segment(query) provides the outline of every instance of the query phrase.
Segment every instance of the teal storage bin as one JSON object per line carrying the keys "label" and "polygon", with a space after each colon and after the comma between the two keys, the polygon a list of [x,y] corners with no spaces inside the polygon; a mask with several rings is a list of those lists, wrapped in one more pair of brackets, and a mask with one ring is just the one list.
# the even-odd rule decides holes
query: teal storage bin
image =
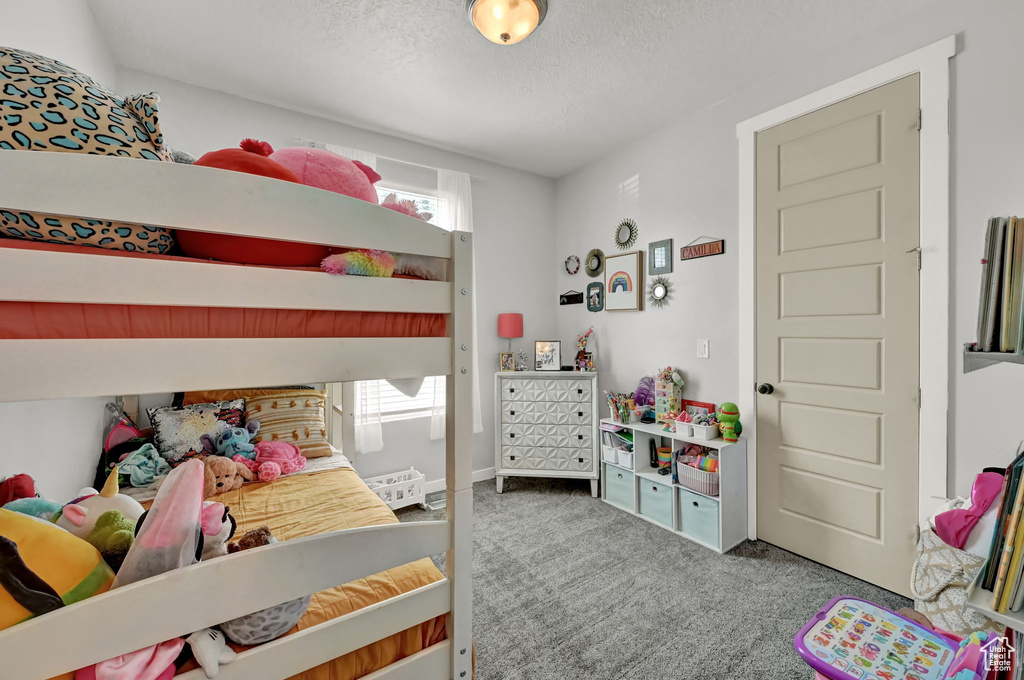
{"label": "teal storage bin", "polygon": [[639,488],[640,514],[645,516],[662,525],[671,528],[672,524],[672,485],[659,484],[643,477],[639,481]]}
{"label": "teal storage bin", "polygon": [[720,549],[719,524],[719,505],[718,501],[691,492],[685,489],[677,488],[680,517],[680,530],[684,535],[692,538],[716,549]]}
{"label": "teal storage bin", "polygon": [[604,464],[605,496],[607,501],[621,508],[631,512],[635,512],[634,497],[634,474],[620,468]]}

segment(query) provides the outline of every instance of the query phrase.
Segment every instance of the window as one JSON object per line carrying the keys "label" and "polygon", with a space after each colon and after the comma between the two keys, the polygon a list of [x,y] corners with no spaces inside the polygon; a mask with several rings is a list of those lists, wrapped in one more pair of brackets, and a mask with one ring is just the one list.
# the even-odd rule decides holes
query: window
{"label": "window", "polygon": [[[385,380],[365,381],[358,382],[355,394],[357,402],[363,398],[363,391],[368,384],[372,384],[379,390],[381,422],[389,422],[419,418],[432,416],[435,398],[435,390],[439,391],[439,405],[443,405],[445,390],[445,377],[440,375],[435,377],[425,377],[417,394],[411,398]],[[357,413],[361,410],[357,403]]]}
{"label": "window", "polygon": [[375,186],[379,202],[383,202],[389,194],[394,193],[399,200],[410,200],[414,202],[421,213],[424,212],[430,213],[431,217],[427,222],[437,226],[442,226],[448,230],[448,226],[438,225],[438,198],[434,195],[427,194],[425,190],[410,190],[393,187]]}

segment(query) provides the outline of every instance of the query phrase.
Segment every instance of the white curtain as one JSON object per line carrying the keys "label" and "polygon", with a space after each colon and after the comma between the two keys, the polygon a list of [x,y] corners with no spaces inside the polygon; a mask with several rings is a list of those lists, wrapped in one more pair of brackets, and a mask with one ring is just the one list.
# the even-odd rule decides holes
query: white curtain
{"label": "white curtain", "polygon": [[[380,385],[378,381],[360,381],[355,384],[356,400],[354,417],[356,453],[363,454],[382,451],[383,447],[381,412]],[[339,145],[314,143],[313,146],[320,147],[355,161],[359,161],[375,169],[377,164],[377,157],[375,153]]]}
{"label": "white curtain", "polygon": [[376,452],[383,450],[381,416],[380,381],[360,381],[355,383],[355,403],[354,407],[355,435],[355,445],[356,453],[361,454]]}
{"label": "white curtain", "polygon": [[[471,177],[465,173],[438,168],[438,210],[437,225],[453,231],[473,232],[473,221]],[[475,270],[475,265],[472,272],[471,286],[473,291],[472,323],[472,363],[474,379],[472,385],[473,433],[483,432],[480,400],[477,319],[477,292]],[[440,439],[445,437],[445,389],[443,380],[436,381],[431,421],[431,439]]]}
{"label": "white curtain", "polygon": [[323,148],[331,152],[345,157],[351,160],[361,162],[375,170],[377,165],[377,155],[371,152],[360,150],[345,146],[329,144],[323,144]]}

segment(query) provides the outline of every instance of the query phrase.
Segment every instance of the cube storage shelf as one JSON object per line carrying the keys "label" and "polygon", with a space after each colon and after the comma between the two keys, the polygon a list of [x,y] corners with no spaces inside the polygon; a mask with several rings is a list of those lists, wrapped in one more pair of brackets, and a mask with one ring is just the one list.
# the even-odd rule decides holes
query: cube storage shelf
{"label": "cube storage shelf", "polygon": [[[633,433],[634,444],[633,455],[620,461],[616,451],[602,445],[602,473],[601,496],[604,501],[619,509],[642,518],[688,539],[721,553],[727,552],[747,538],[747,464],[746,441],[742,438],[733,443],[718,439],[706,440],[664,431],[662,425],[634,423],[624,424],[604,418],[601,423],[613,424]],[[696,444],[717,450],[719,455],[719,496],[709,496],[672,482],[672,475],[659,475],[656,467],[651,465],[648,453],[652,439],[656,446],[671,446],[675,451],[685,444]]]}

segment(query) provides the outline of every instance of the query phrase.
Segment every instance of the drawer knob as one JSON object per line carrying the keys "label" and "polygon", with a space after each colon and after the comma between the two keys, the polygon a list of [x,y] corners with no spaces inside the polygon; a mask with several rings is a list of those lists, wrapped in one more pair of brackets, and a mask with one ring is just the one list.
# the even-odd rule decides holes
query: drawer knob
{"label": "drawer knob", "polygon": [[579,436],[578,434],[578,439],[581,440],[583,439],[583,435],[581,433]]}
{"label": "drawer knob", "polygon": [[658,487],[656,486],[652,486],[652,491],[656,493],[658,491]]}
{"label": "drawer knob", "polygon": [[515,433],[510,433],[510,438],[514,439],[515,437]]}
{"label": "drawer knob", "polygon": [[508,389],[510,393],[514,393],[516,388],[512,387]]}
{"label": "drawer knob", "polygon": [[583,392],[584,391],[580,388],[578,388],[577,392],[579,393],[577,394],[582,394]]}
{"label": "drawer knob", "polygon": [[[510,458],[510,460],[515,460],[515,455],[511,455]],[[696,506],[696,503],[695,504]]]}
{"label": "drawer knob", "polygon": [[582,411],[578,411],[578,417],[582,417],[583,416],[583,412]]}
{"label": "drawer knob", "polygon": [[583,463],[584,461],[584,459],[582,458],[578,458],[578,462]]}
{"label": "drawer knob", "polygon": [[697,501],[693,501],[693,506],[695,507],[699,507],[699,503]]}
{"label": "drawer knob", "polygon": [[623,477],[621,473],[618,473],[617,475],[618,479],[622,479]]}
{"label": "drawer knob", "polygon": [[516,413],[516,411],[515,410],[511,410],[510,413],[510,415],[514,416]]}

